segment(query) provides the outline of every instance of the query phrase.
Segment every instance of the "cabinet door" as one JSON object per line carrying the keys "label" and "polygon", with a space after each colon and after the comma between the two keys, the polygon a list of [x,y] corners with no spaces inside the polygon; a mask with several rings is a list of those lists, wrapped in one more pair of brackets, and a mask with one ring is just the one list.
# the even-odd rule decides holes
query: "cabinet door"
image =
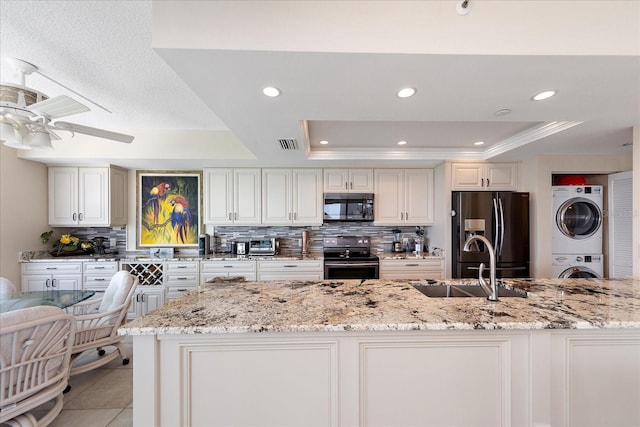
{"label": "cabinet door", "polygon": [[322,171],[319,169],[295,169],[292,171],[293,183],[293,194],[292,198],[293,206],[293,223],[299,225],[321,225],[323,221]]}
{"label": "cabinet door", "polygon": [[23,275],[21,282],[21,291],[25,292],[38,291],[42,291],[51,288],[47,288],[47,284],[49,287],[51,283],[51,275],[47,274],[33,275]]}
{"label": "cabinet door", "polygon": [[204,222],[207,224],[224,225],[233,224],[233,169],[217,168],[215,169],[204,169],[204,212],[205,218]]}
{"label": "cabinet door", "polygon": [[324,169],[324,192],[343,192],[348,191],[349,173],[349,169]]}
{"label": "cabinet door", "polygon": [[134,319],[140,317],[142,314],[142,308],[141,297],[142,291],[137,291],[132,297],[131,303],[128,310],[127,315],[127,319]]}
{"label": "cabinet door", "polygon": [[234,169],[234,215],[233,217],[235,224],[241,225],[246,224],[261,224],[261,170],[257,169]]}
{"label": "cabinet door", "polygon": [[291,169],[262,169],[262,224],[291,224],[293,216],[291,194],[292,194],[291,183]]}
{"label": "cabinet door", "polygon": [[51,289],[56,290],[77,290],[81,289],[81,284],[82,280],[80,275],[52,275],[51,285]]}
{"label": "cabinet door", "polygon": [[109,168],[79,168],[78,173],[78,216],[79,224],[84,225],[94,225],[98,226],[105,225],[109,225]]}
{"label": "cabinet door", "polygon": [[50,167],[48,170],[48,201],[49,225],[56,226],[63,226],[76,225],[78,222],[78,168],[72,167]]}
{"label": "cabinet door", "polygon": [[517,190],[517,163],[491,163],[486,165],[485,180],[486,178],[485,187],[492,191]]}
{"label": "cabinet door", "polygon": [[373,173],[373,169],[351,169],[349,176],[349,191],[353,192],[362,193],[372,193],[374,190]]}
{"label": "cabinet door", "polygon": [[434,206],[433,173],[433,169],[407,169],[405,172],[405,223],[412,225],[424,225],[433,224],[434,220]]}
{"label": "cabinet door", "polygon": [[484,181],[483,168],[483,164],[469,163],[452,163],[452,190],[482,190]]}
{"label": "cabinet door", "polygon": [[142,307],[141,310],[141,315],[144,316],[148,312],[153,310],[163,305],[164,303],[164,291],[155,291],[153,292],[145,291],[141,293],[141,303]]}
{"label": "cabinet door", "polygon": [[404,197],[405,192],[404,187],[404,170],[398,169],[376,169],[374,172],[375,188],[375,225],[396,225],[404,223],[404,206],[405,202]]}

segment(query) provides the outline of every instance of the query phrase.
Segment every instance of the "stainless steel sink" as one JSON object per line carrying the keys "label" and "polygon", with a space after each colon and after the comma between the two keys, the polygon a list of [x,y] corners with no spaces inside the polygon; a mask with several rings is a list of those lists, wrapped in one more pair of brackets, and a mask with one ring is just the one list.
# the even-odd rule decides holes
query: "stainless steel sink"
{"label": "stainless steel sink", "polygon": [[[483,289],[478,285],[447,285],[443,284],[439,285],[426,285],[414,284],[413,287],[428,297],[442,298],[455,297],[487,297],[487,295]],[[527,292],[517,289],[508,289],[502,286],[497,286],[497,294],[499,298],[504,297],[516,297],[527,298]]]}

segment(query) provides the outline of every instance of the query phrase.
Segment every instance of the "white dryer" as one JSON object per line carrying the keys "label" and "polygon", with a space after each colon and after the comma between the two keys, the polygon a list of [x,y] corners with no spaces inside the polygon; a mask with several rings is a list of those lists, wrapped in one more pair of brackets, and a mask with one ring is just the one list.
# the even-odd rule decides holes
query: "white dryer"
{"label": "white dryer", "polygon": [[603,212],[603,186],[591,185],[578,186],[552,186],[553,200],[552,254],[601,254],[603,250],[602,232]]}
{"label": "white dryer", "polygon": [[554,254],[552,262],[552,277],[557,278],[603,278],[603,258],[602,254]]}

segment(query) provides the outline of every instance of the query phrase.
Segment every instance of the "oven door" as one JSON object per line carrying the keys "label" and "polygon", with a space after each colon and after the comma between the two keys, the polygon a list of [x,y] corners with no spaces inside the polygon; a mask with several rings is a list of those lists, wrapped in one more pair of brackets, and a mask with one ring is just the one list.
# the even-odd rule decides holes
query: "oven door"
{"label": "oven door", "polygon": [[374,261],[360,261],[356,260],[350,261],[338,260],[334,261],[330,260],[324,260],[324,279],[379,279],[379,263]]}

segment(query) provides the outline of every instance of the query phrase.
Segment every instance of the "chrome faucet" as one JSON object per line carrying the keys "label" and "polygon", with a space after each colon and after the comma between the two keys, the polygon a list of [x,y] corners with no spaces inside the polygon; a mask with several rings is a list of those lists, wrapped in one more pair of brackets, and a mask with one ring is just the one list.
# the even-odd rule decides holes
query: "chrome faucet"
{"label": "chrome faucet", "polygon": [[482,262],[479,267],[479,284],[487,294],[487,299],[491,301],[498,301],[496,275],[496,261],[495,250],[490,241],[485,237],[481,235],[472,235],[465,243],[463,249],[466,252],[470,251],[471,243],[475,240],[480,240],[486,245],[490,256],[490,272],[489,287],[483,277],[483,273],[486,265]]}

